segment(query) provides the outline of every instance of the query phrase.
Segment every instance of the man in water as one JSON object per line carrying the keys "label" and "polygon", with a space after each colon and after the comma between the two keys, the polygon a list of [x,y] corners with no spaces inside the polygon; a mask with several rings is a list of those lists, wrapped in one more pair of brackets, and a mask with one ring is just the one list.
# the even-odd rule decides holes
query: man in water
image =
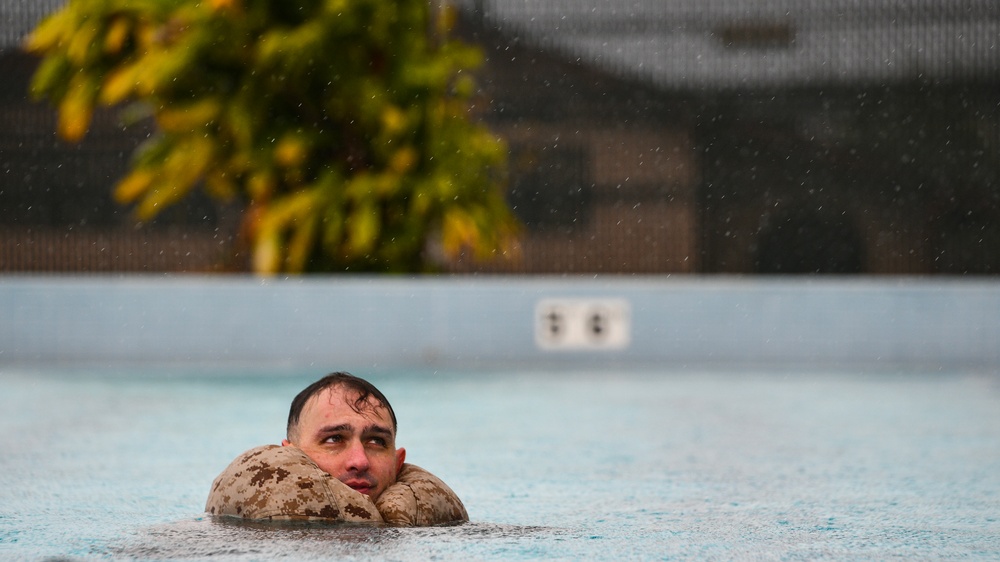
{"label": "man in water", "polygon": [[445,483],[423,468],[405,463],[406,451],[395,446],[397,425],[395,415],[386,397],[369,382],[346,373],[338,372],[326,376],[310,385],[295,397],[290,408],[285,438],[280,446],[271,444],[252,448],[238,456],[213,482],[205,508],[209,514],[259,520],[314,520],[409,527],[462,523],[470,519],[460,499]]}
{"label": "man in water", "polygon": [[343,372],[336,372],[326,376],[310,385],[298,394],[291,403],[283,446],[294,445],[300,449],[325,472],[336,478],[351,488],[376,500],[388,486],[395,482],[405,460],[405,448],[396,448],[395,441],[397,426],[395,414],[385,396],[373,385],[365,380]]}

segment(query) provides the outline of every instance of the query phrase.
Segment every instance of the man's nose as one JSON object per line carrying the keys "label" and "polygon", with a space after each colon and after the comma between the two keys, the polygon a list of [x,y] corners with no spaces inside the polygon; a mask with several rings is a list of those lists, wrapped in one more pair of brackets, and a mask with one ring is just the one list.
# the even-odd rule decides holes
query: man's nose
{"label": "man's nose", "polygon": [[354,440],[347,452],[347,469],[362,472],[369,470],[370,465],[364,445],[360,440]]}

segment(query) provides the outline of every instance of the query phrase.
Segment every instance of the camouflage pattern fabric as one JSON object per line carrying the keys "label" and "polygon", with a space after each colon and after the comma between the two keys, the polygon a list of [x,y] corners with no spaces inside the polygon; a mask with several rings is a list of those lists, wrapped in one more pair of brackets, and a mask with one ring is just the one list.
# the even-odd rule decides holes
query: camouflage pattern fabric
{"label": "camouflage pattern fabric", "polygon": [[387,488],[377,499],[375,503],[387,525],[400,527],[417,526],[428,526],[466,522],[469,518],[464,506],[456,494],[442,481],[432,474],[417,466],[405,463],[397,477],[397,482]]}
{"label": "camouflage pattern fabric", "polygon": [[253,448],[238,456],[214,481],[204,511],[214,515],[225,515],[258,520],[321,520],[381,524],[383,520],[377,509],[368,497],[352,489],[323,471],[299,448],[268,445]]}
{"label": "camouflage pattern fabric", "polygon": [[237,457],[214,481],[204,510],[211,514],[259,520],[301,520],[334,521],[393,526],[425,526],[468,522],[468,515],[460,499],[444,482],[420,467],[404,463],[395,483],[389,486],[375,503],[323,471],[298,448],[267,445],[251,449]]}

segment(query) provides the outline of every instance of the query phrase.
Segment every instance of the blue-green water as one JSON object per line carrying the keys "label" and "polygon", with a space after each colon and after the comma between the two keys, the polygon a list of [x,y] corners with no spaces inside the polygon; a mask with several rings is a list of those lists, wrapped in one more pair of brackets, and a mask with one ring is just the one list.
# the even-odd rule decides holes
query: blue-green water
{"label": "blue-green water", "polygon": [[407,447],[408,460],[441,476],[463,499],[473,521],[465,526],[427,529],[385,529],[220,523],[201,514],[211,480],[239,453],[254,445],[280,442],[290,398],[324,371],[273,374],[169,370],[41,370],[0,367],[0,559],[40,560],[50,558],[265,560],[276,559],[497,560],[520,559],[721,559],[1000,559],[1000,377],[996,374],[835,373],[595,372],[354,373],[373,379],[392,401],[400,421],[398,444]]}

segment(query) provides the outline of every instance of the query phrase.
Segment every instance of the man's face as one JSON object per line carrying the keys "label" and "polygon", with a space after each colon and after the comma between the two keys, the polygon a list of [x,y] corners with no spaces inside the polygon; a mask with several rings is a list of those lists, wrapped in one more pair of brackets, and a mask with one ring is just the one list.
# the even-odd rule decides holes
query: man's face
{"label": "man's face", "polygon": [[282,445],[293,444],[301,449],[324,471],[374,500],[394,481],[405,459],[405,449],[396,449],[394,432],[389,411],[372,397],[356,412],[353,405],[359,394],[340,385],[318,392],[306,402],[291,440],[283,440]]}

